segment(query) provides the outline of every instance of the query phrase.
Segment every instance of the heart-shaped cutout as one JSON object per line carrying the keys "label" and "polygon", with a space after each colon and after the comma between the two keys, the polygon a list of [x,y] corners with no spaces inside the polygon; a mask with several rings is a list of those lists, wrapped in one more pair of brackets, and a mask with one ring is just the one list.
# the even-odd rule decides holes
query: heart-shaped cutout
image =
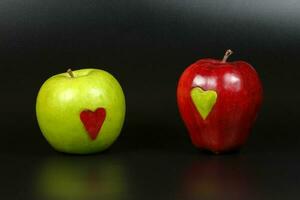
{"label": "heart-shaped cutout", "polygon": [[199,87],[196,87],[192,89],[190,94],[193,102],[197,110],[201,116],[203,120],[205,120],[211,111],[216,102],[217,98],[217,94],[216,91],[210,90],[205,91]]}
{"label": "heart-shaped cutout", "polygon": [[106,115],[106,110],[103,108],[97,108],[95,111],[87,110],[82,111],[80,114],[80,118],[83,124],[91,139],[94,140],[96,139],[99,133],[105,119]]}

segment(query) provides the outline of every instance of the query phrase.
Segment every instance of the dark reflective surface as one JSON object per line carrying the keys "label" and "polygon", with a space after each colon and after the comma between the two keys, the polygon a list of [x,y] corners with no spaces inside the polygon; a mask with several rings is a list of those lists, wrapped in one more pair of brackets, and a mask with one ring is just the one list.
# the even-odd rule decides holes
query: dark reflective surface
{"label": "dark reflective surface", "polygon": [[234,200],[243,199],[248,199],[255,198],[257,192],[251,180],[252,177],[247,166],[243,166],[243,158],[236,158],[231,162],[229,163],[219,158],[210,158],[204,161],[194,161],[186,170],[183,176],[182,187],[182,192],[184,199],[209,199],[213,200],[226,198]]}
{"label": "dark reflective surface", "polygon": [[128,174],[126,171],[126,164],[122,163],[122,160],[111,159],[107,158],[101,159],[95,157],[88,159],[79,157],[75,158],[63,157],[56,156],[58,157],[50,157],[43,161],[34,173],[36,176],[32,178],[33,182],[32,191],[36,199],[72,199],[77,200],[92,199],[121,199],[129,197],[129,188],[130,184]]}
{"label": "dark reflective surface", "polygon": [[209,153],[196,150],[190,145],[182,143],[181,147],[169,145],[168,149],[145,142],[144,146],[135,150],[128,144],[124,145],[117,143],[111,150],[98,154],[86,156],[77,156],[58,153],[47,148],[41,153],[30,153],[22,156],[13,154],[1,156],[1,194],[3,198],[8,199],[20,198],[25,199],[72,199],[76,200],[87,199],[183,199],[187,200],[206,199],[230,199],[234,200],[243,199],[291,199],[299,195],[298,187],[300,175],[298,168],[300,160],[296,152],[297,148],[287,149],[283,152],[274,146],[272,151],[262,146],[246,146],[242,151],[216,156]]}

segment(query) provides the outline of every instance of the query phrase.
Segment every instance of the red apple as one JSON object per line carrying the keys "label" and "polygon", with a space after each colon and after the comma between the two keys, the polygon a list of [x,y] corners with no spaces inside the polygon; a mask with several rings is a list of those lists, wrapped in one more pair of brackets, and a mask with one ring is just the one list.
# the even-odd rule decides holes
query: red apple
{"label": "red apple", "polygon": [[227,62],[227,58],[232,54],[232,50],[227,50],[222,60],[212,59],[201,59],[188,67],[181,76],[178,84],[177,93],[177,100],[181,116],[188,130],[192,142],[196,147],[214,152],[215,153],[220,153],[239,149],[247,140],[251,128],[255,120],[262,101],[262,86],[258,75],[253,67],[249,64],[243,61]]}

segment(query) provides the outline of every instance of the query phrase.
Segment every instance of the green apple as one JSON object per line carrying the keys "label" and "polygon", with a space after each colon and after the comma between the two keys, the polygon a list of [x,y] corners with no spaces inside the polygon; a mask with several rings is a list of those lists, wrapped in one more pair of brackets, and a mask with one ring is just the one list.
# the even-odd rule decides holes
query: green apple
{"label": "green apple", "polygon": [[41,87],[37,97],[36,106],[36,113],[39,126],[44,136],[53,148],[59,151],[67,153],[85,154],[99,152],[106,149],[116,140],[120,133],[122,128],[125,116],[125,99],[124,94],[120,85],[116,79],[112,75],[105,71],[97,69],[83,69],[75,71],[68,70],[68,72],[56,75],[49,78]]}

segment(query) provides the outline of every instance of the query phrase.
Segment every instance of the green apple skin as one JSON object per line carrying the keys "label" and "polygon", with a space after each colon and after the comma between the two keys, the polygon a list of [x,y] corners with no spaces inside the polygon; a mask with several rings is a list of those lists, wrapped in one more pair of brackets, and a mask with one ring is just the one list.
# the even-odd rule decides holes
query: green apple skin
{"label": "green apple skin", "polygon": [[[106,149],[116,140],[120,133],[122,128],[125,116],[125,99],[123,91],[119,83],[112,75],[105,71],[97,69],[82,69],[73,72],[73,77],[68,73],[63,73],[50,77],[41,87],[37,97],[36,106],[36,113],[39,126],[44,136],[51,146],[58,151],[67,153],[82,154],[94,153],[102,151]],[[89,136],[83,124],[80,119],[80,113],[84,110],[88,109],[94,111],[101,106],[106,109],[106,117],[99,133],[96,139],[92,140]]]}

